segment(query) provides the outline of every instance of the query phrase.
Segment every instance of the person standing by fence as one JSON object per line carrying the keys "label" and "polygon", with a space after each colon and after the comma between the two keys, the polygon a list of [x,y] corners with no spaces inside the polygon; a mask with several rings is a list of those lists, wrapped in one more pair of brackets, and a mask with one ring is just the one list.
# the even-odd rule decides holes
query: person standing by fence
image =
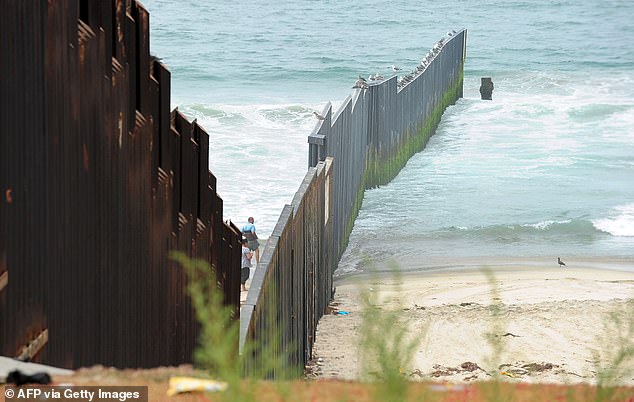
{"label": "person standing by fence", "polygon": [[248,242],[246,238],[242,238],[242,249],[241,272],[241,291],[246,291],[246,282],[249,278],[250,274],[250,270],[252,266],[251,260],[253,256],[253,254],[248,246]]}
{"label": "person standing by fence", "polygon": [[248,217],[248,223],[243,226],[242,231],[243,235],[245,236],[248,241],[248,246],[251,251],[255,251],[256,260],[256,264],[260,263],[259,262],[259,244],[253,217]]}

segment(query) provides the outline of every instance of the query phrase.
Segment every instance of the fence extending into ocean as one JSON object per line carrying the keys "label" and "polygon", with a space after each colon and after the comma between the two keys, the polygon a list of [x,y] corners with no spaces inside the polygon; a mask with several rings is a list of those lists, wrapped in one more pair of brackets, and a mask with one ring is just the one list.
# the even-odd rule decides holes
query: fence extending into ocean
{"label": "fence extending into ocean", "polygon": [[216,178],[208,171],[209,137],[201,127],[188,121],[176,110],[170,112],[170,74],[163,64],[149,54],[149,19],[147,11],[135,0],[88,1],[82,0],[34,1],[6,0],[0,15],[0,236],[0,354],[70,368],[99,364],[121,367],[151,367],[192,362],[200,331],[186,291],[187,275],[168,255],[173,250],[208,261],[216,272],[226,303],[239,310],[240,230],[222,220],[223,204],[216,192]]}
{"label": "fence extending into ocean", "polygon": [[[239,311],[240,230],[230,222],[223,222],[222,199],[216,194],[216,179],[209,171],[209,139],[206,131],[176,110],[170,112],[170,73],[160,61],[149,54],[149,15],[136,0],[87,1],[81,0],[37,1],[7,0],[0,16],[0,167],[0,354],[70,368],[99,364],[121,367],[149,367],[192,362],[200,331],[186,290],[187,274],[169,256],[173,250],[207,261],[215,272],[225,304]],[[422,150],[438,124],[445,108],[461,96],[466,42],[465,30],[444,37],[411,74],[362,83],[335,113],[329,104],[308,140],[309,168],[291,203],[286,205],[263,251],[246,300],[240,309],[240,351],[246,359],[246,371],[269,377],[300,376],[314,345],[317,324],[333,295],[333,273],[346,246],[363,198],[364,190],[390,181],[414,153]]]}
{"label": "fence extending into ocean", "polygon": [[387,183],[394,178],[412,155],[422,150],[438,125],[444,110],[462,96],[463,75],[466,52],[466,29],[450,34],[437,43],[410,74],[361,83],[334,113],[329,103],[321,113],[322,118],[309,136],[309,169],[291,203],[285,206],[265,247],[251,283],[247,298],[241,309],[240,349],[246,360],[246,372],[275,378],[299,375],[310,358],[318,323],[333,295],[333,273],[346,246],[366,189]]}

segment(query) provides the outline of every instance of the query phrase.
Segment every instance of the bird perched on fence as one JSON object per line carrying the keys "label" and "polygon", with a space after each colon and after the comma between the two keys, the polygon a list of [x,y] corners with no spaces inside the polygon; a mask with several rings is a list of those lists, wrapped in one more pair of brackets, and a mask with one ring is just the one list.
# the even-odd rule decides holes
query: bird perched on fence
{"label": "bird perched on fence", "polygon": [[557,261],[560,267],[561,266],[566,266],[566,264],[559,258],[561,257],[558,257],[558,261]]}
{"label": "bird perched on fence", "polygon": [[365,80],[366,79],[358,79],[355,83],[355,85],[351,88],[356,89],[368,89],[369,87]]}
{"label": "bird perched on fence", "polygon": [[319,120],[325,120],[325,117],[315,111],[313,111],[314,116]]}

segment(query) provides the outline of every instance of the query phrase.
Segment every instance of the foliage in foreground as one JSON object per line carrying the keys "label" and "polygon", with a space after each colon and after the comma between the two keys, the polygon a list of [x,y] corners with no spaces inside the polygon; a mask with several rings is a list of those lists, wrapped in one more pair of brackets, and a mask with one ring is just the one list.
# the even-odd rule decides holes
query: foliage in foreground
{"label": "foliage in foreground", "polygon": [[[634,359],[634,302],[630,301],[621,311],[613,312],[606,322],[605,339],[600,343],[606,346],[596,353],[597,369],[597,387],[581,384],[573,386],[510,384],[493,375],[492,381],[442,387],[437,384],[411,383],[405,375],[414,357],[419,342],[408,336],[407,326],[399,309],[384,309],[376,291],[367,290],[361,291],[362,312],[361,339],[360,346],[366,375],[364,383],[329,383],[319,387],[320,392],[310,391],[314,383],[297,381],[291,382],[284,381],[264,382],[245,377],[244,361],[254,349],[253,345],[246,345],[244,354],[238,355],[239,324],[230,306],[225,306],[213,270],[203,261],[190,259],[180,253],[174,253],[172,258],[183,266],[188,276],[188,290],[197,318],[201,325],[200,345],[195,354],[196,363],[215,379],[226,381],[229,385],[227,391],[213,394],[213,400],[244,402],[269,400],[282,401],[306,400],[373,401],[528,401],[535,402],[557,400],[567,401],[598,402],[617,401],[634,402],[634,388],[617,387],[617,379],[632,374]],[[275,355],[264,347],[259,356],[266,361],[257,378],[267,377],[266,373],[275,372],[288,379],[283,356]],[[501,304],[497,296],[490,307],[492,321],[490,334],[500,333],[504,324]],[[503,350],[499,339],[489,335],[492,362],[498,361]],[[267,334],[269,348],[280,350],[279,335],[272,331]],[[497,295],[494,278],[490,271],[484,271],[493,289],[493,296]],[[400,285],[400,275],[398,269],[393,269],[394,281]],[[326,400],[317,395],[325,393],[329,395]],[[269,317],[268,322],[274,322],[274,317]]]}

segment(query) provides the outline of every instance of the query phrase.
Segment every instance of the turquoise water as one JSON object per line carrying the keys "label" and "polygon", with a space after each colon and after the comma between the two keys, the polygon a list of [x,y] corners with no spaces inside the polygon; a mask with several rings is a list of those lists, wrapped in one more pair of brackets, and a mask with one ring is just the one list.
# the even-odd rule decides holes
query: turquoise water
{"label": "turquoise water", "polygon": [[[378,266],[391,260],[406,264],[416,259],[430,262],[462,257],[616,257],[634,260],[634,17],[634,2],[514,1],[413,2],[409,1],[307,2],[294,1],[218,3],[154,0],[144,2],[150,12],[152,52],[163,58],[172,72],[172,103],[210,132],[210,168],[218,178],[219,192],[225,201],[225,218],[241,224],[252,214],[262,235],[269,235],[284,204],[291,202],[307,167],[307,137],[315,123],[312,113],[331,101],[337,106],[349,93],[357,75],[390,74],[392,64],[411,70],[438,39],[453,29],[468,28],[468,43],[464,98],[446,111],[437,132],[424,152],[415,155],[391,184],[368,191],[339,270],[340,274],[363,269],[363,258],[371,258]],[[480,101],[478,89],[482,76],[491,76],[495,85],[492,101]]]}

